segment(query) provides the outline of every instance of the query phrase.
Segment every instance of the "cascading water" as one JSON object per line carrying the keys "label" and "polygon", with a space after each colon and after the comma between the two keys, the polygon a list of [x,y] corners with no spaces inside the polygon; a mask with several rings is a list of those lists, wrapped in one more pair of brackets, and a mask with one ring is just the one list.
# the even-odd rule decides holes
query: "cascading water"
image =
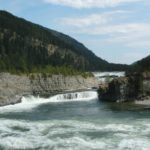
{"label": "cascading water", "polygon": [[27,97],[23,97],[22,103],[10,106],[0,107],[0,150],[27,150],[31,149],[44,150],[86,150],[96,150],[94,149],[103,150],[149,150],[150,145],[149,141],[150,141],[150,111],[117,111],[113,109],[104,103],[100,103],[97,99],[97,93],[94,91],[87,91],[83,92],[80,92],[61,94],[48,98],[47,99],[38,97],[31,96]]}
{"label": "cascading water", "polygon": [[53,96],[49,98],[43,98],[31,96],[25,97],[22,98],[22,103],[36,103],[36,104],[52,102],[66,102],[71,101],[69,102],[74,101],[86,101],[93,100],[98,98],[97,92],[95,91],[83,91],[85,92],[80,92],[70,93],[60,94]]}
{"label": "cascading water", "polygon": [[96,91],[85,91],[81,92],[77,92],[71,93],[60,94],[47,98],[46,98],[31,96],[22,97],[22,102],[18,104],[14,105],[11,105],[3,107],[0,108],[0,112],[18,111],[26,110],[34,108],[42,104],[51,103],[60,103],[65,102],[82,101],[87,101],[96,100],[98,97],[98,95]]}

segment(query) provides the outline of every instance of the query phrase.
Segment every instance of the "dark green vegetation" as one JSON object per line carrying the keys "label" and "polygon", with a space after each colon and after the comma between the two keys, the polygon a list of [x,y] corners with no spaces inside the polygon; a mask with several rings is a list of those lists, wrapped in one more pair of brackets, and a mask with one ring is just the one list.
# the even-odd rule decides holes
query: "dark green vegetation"
{"label": "dark green vegetation", "polygon": [[[32,73],[28,75],[30,75],[30,76],[34,78],[35,77],[33,77],[35,73],[37,76],[39,72],[41,73],[43,74],[41,74],[43,78],[51,77],[53,74],[57,75],[61,74],[65,76],[70,75],[70,76],[73,75],[80,75],[85,78],[89,77],[93,77],[93,74],[90,72],[86,72],[79,70],[71,68],[73,67],[59,66],[60,67],[56,66],[55,67],[53,66],[47,65],[49,66],[45,66],[44,68],[36,68],[36,67],[32,69]],[[17,72],[13,72],[11,73],[15,73]],[[16,73],[20,73],[22,72],[18,72]]]}
{"label": "dark green vegetation", "polygon": [[[125,70],[129,67],[127,65],[111,64],[104,60],[98,57],[84,46],[84,45],[80,43],[74,39],[68,36],[53,30],[51,30],[17,17],[5,11],[0,11],[0,70],[1,72],[5,71],[10,72],[19,72],[23,73],[30,72],[42,72],[40,71],[58,72],[58,70],[62,70],[66,72],[65,73],[70,71],[78,73],[78,71],[73,71],[71,70],[94,71],[99,70],[103,71],[108,70],[112,71],[113,70]],[[70,68],[65,71],[68,67]]]}
{"label": "dark green vegetation", "polygon": [[148,56],[147,57],[142,59],[143,60],[138,61],[131,65],[132,70],[135,71],[143,72],[146,71],[150,71],[150,55]]}

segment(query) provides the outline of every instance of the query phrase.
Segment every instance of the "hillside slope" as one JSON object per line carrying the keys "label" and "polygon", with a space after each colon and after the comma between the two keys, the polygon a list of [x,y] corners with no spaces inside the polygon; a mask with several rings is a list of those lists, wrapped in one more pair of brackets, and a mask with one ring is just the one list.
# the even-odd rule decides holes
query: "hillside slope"
{"label": "hillside slope", "polygon": [[134,71],[140,71],[141,72],[146,71],[150,71],[150,55],[146,57],[141,60],[140,60],[136,62],[131,65],[131,70]]}
{"label": "hillside slope", "polygon": [[104,60],[98,57],[92,52],[85,47],[85,46],[74,39],[66,35],[53,30],[48,29],[36,24],[34,24],[21,18],[19,18],[5,11],[0,11],[0,71],[4,71],[17,70],[25,72],[28,71],[30,72],[35,69],[42,68],[50,65],[55,66],[68,66],[72,67],[76,69],[92,71],[99,70],[103,71],[106,70],[125,70],[129,67],[127,65],[123,65],[111,64]]}

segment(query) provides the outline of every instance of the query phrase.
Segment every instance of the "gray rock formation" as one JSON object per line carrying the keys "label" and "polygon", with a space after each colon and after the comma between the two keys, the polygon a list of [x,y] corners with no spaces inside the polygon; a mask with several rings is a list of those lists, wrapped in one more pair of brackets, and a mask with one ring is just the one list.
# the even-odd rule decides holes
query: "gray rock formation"
{"label": "gray rock formation", "polygon": [[21,97],[24,95],[38,94],[43,95],[51,95],[56,94],[60,92],[86,89],[89,88],[97,86],[97,81],[92,77],[84,78],[81,76],[71,76],[55,75],[48,77],[49,76],[44,76],[40,74],[36,74],[27,76],[23,75],[19,76],[20,75],[12,75],[8,73],[0,73],[0,106],[17,103],[21,101]]}
{"label": "gray rock formation", "polygon": [[117,102],[128,101],[143,100],[149,98],[150,94],[150,80],[149,76],[150,75],[146,76],[143,74],[133,74],[126,77],[117,78],[110,82],[107,86],[99,87],[98,94],[99,92],[99,98],[104,101],[111,102]]}

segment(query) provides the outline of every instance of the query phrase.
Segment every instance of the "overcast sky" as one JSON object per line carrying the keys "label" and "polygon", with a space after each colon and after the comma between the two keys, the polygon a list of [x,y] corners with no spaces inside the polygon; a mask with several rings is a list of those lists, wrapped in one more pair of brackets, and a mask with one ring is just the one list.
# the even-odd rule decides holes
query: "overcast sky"
{"label": "overcast sky", "polygon": [[146,56],[150,54],[150,0],[0,0],[0,9],[9,11],[13,14],[52,29],[62,32],[71,36],[81,42],[87,47],[100,57],[110,62],[117,63],[124,63],[129,64]]}

